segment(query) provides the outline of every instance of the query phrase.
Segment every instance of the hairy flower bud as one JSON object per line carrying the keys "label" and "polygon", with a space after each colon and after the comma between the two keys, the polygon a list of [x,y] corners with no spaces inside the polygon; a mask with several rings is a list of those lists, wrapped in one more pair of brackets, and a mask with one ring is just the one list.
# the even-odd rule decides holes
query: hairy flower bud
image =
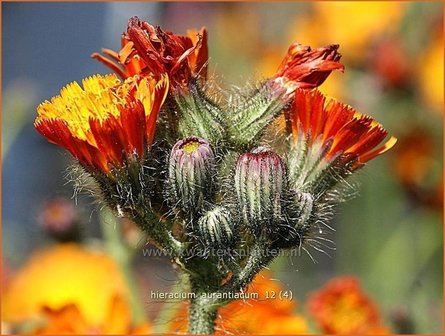
{"label": "hairy flower bud", "polygon": [[279,155],[271,151],[261,149],[250,153],[246,153],[240,156],[236,164],[235,179],[235,186],[237,197],[242,213],[243,222],[251,231],[255,235],[259,236],[264,228],[273,228],[282,218],[282,205],[283,191],[286,179],[286,170],[283,162]]}
{"label": "hairy flower bud", "polygon": [[233,243],[235,239],[236,233],[232,217],[229,211],[226,207],[218,206],[207,212],[198,220],[197,231],[199,238],[207,247],[218,248],[220,249],[230,247]]}
{"label": "hairy flower bud", "polygon": [[170,155],[168,171],[169,196],[170,200],[174,206],[186,212],[195,213],[202,207],[203,201],[210,198],[212,194],[212,180],[215,173],[215,157],[212,149],[206,140],[196,137],[191,137],[178,141],[173,147]]}

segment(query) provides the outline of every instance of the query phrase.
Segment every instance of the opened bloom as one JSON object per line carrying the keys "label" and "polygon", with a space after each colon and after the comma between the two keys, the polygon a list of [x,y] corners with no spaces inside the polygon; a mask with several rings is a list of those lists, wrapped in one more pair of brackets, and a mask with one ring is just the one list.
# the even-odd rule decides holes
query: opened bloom
{"label": "opened bloom", "polygon": [[378,335],[390,334],[390,332],[382,323],[375,303],[363,292],[357,279],[350,277],[341,277],[332,280],[322,288],[310,296],[308,303],[308,307],[311,314],[314,317],[322,332],[327,334]]}
{"label": "opened bloom", "polygon": [[339,61],[342,55],[337,51],[339,45],[330,45],[312,50],[311,47],[302,45],[298,43],[293,43],[289,48],[287,54],[280,65],[276,74],[272,79],[274,87],[284,89],[288,96],[298,88],[314,88],[320,86],[326,79],[333,70],[339,70],[343,71],[344,67]]}
{"label": "opened bloom", "polygon": [[369,116],[361,114],[349,106],[327,97],[317,90],[304,90],[298,89],[295,93],[295,97],[293,105],[289,112],[290,125],[292,136],[292,153],[294,162],[291,167],[294,174],[298,175],[298,180],[296,184],[300,186],[310,182],[327,168],[340,169],[350,172],[361,167],[370,160],[390,149],[396,142],[396,138],[392,137],[385,141],[388,133],[381,125]]}
{"label": "opened bloom", "polygon": [[127,78],[136,74],[157,76],[165,73],[169,75],[172,87],[181,86],[187,86],[190,80],[195,77],[200,77],[205,78],[207,74],[208,48],[207,45],[207,30],[203,27],[199,32],[192,30],[187,32],[187,36],[176,35],[170,32],[165,32],[159,27],[155,27],[144,21],[139,20],[136,16],[129,20],[127,32],[123,34],[122,41],[122,48],[118,54],[108,49],[103,49],[103,53],[110,57],[108,58],[96,53],[91,56],[100,61],[110,68],[123,78]]}
{"label": "opened bloom", "polygon": [[84,167],[97,169],[107,174],[115,167],[120,167],[134,156],[142,158],[153,140],[157,115],[165,99],[168,89],[168,79],[163,75],[158,82],[151,77],[140,78],[136,76],[128,78],[125,82],[121,82],[115,75],[100,76],[96,75],[83,80],[83,88],[76,82],[71,83],[61,90],[60,95],[42,103],[37,109],[38,116],[35,121],[35,128],[51,142],[66,148]]}

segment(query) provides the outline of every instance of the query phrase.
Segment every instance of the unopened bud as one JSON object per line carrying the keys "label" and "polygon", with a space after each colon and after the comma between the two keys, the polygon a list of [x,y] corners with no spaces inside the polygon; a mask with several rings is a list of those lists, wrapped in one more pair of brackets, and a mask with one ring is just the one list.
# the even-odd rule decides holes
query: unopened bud
{"label": "unopened bud", "polygon": [[234,225],[235,224],[230,213],[227,208],[219,206],[205,213],[198,221],[198,232],[200,240],[208,247],[216,248],[220,249],[230,247],[234,241],[236,233]]}
{"label": "unopened bud", "polygon": [[235,186],[237,197],[242,213],[243,222],[251,231],[255,235],[261,235],[263,228],[272,227],[282,220],[282,201],[283,191],[286,179],[286,172],[284,164],[280,156],[271,151],[263,150],[258,151],[241,155],[236,164],[235,179]]}
{"label": "unopened bud", "polygon": [[178,141],[173,147],[170,155],[168,172],[169,192],[169,198],[174,206],[186,212],[190,212],[195,213],[201,208],[203,201],[211,197],[213,188],[212,182],[215,172],[215,156],[213,151],[209,144],[206,140],[196,137],[191,137]]}

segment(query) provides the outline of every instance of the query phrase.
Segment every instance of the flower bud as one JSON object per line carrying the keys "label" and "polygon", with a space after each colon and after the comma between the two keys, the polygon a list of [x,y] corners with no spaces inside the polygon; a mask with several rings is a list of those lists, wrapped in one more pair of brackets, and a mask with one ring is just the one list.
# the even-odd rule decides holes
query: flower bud
{"label": "flower bud", "polygon": [[206,140],[196,137],[191,137],[178,141],[172,148],[169,161],[168,174],[169,193],[168,197],[174,206],[186,212],[195,213],[200,209],[204,200],[208,200],[212,195],[213,188],[212,185],[212,180],[215,173],[215,157],[212,149]]}
{"label": "flower bud", "polygon": [[207,247],[218,248],[220,249],[230,247],[234,241],[236,233],[233,220],[230,213],[226,207],[219,206],[207,212],[198,220],[197,227],[199,238]]}
{"label": "flower bud", "polygon": [[282,199],[284,186],[286,179],[286,172],[284,164],[280,156],[271,151],[262,149],[249,153],[242,154],[237,161],[235,175],[235,186],[237,197],[242,213],[243,222],[251,231],[255,235],[259,236],[264,228],[272,228],[280,222],[282,218]]}

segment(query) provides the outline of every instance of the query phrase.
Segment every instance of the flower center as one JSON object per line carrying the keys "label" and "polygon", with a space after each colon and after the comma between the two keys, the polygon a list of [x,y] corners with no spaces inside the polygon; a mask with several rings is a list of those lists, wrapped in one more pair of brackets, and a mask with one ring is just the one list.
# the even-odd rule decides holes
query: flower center
{"label": "flower center", "polygon": [[185,153],[190,154],[194,152],[199,149],[200,144],[199,142],[192,140],[189,142],[185,143],[182,147],[182,149]]}

